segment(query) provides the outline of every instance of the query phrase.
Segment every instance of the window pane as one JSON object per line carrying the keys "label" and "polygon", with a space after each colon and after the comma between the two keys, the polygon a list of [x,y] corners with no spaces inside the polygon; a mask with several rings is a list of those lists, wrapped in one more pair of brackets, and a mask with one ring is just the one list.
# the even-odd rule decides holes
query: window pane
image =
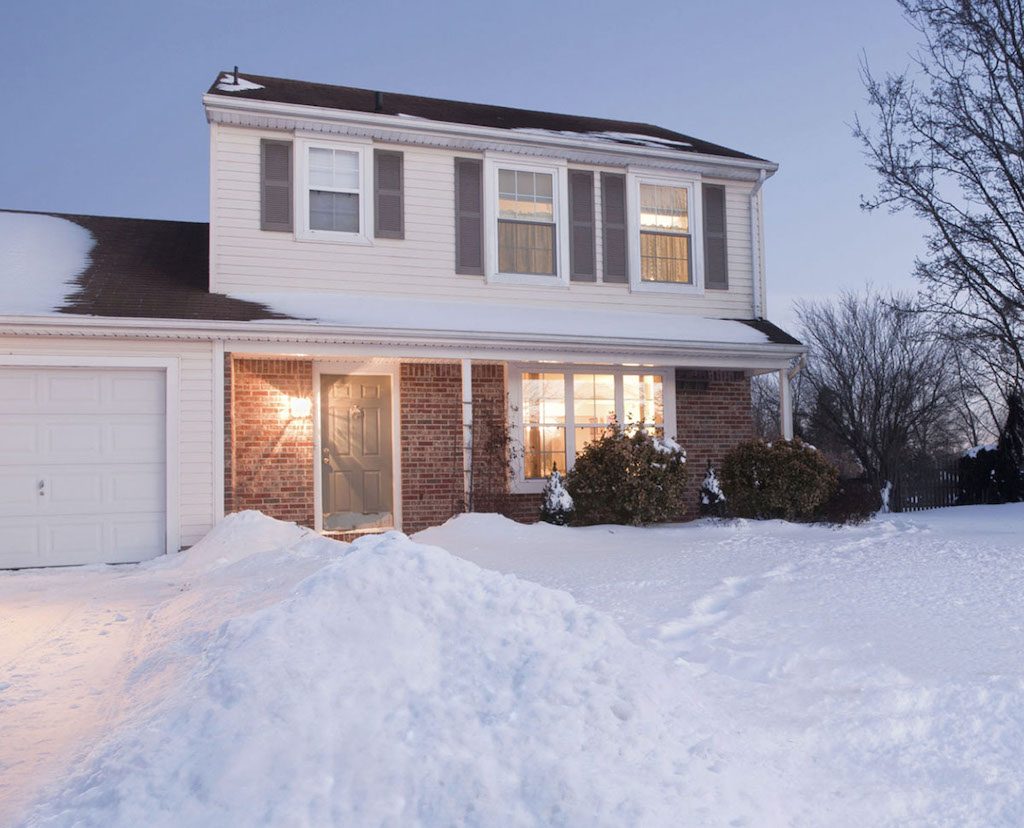
{"label": "window pane", "polygon": [[523,373],[523,419],[525,423],[560,424],[565,423],[565,392],[564,375],[560,373]]}
{"label": "window pane", "polygon": [[684,233],[689,232],[687,203],[688,191],[685,187],[675,187],[647,184],[640,184],[641,213],[640,218],[641,227]]}
{"label": "window pane", "polygon": [[553,222],[553,176],[549,174],[499,169],[499,218],[528,221]]}
{"label": "window pane", "polygon": [[[573,403],[575,420],[578,425],[591,424],[607,425],[615,418],[615,386],[614,375],[576,374],[573,378]],[[577,451],[581,448],[577,444]]]}
{"label": "window pane", "polygon": [[354,190],[359,190],[359,158],[357,153],[348,151],[314,148],[309,149],[309,183],[311,188],[320,188]]}
{"label": "window pane", "polygon": [[657,375],[623,375],[624,415],[626,426],[643,426],[660,434],[664,423],[664,401],[662,377]]}
{"label": "window pane", "polygon": [[641,250],[641,278],[645,281],[683,283],[691,283],[689,236],[663,233],[640,232]]}
{"label": "window pane", "polygon": [[524,472],[526,478],[541,478],[549,476],[555,467],[563,473],[566,469],[565,434],[564,426],[551,426],[525,425],[524,430]]}
{"label": "window pane", "polygon": [[588,444],[600,438],[607,430],[607,426],[600,426],[596,427],[577,427],[575,430],[575,454],[577,458],[581,454]]}
{"label": "window pane", "polygon": [[309,214],[310,229],[340,232],[359,232],[359,196],[355,194],[327,192],[311,190],[309,194],[310,201]]}
{"label": "window pane", "polygon": [[513,273],[551,275],[555,275],[554,225],[498,220],[499,271],[503,273]]}

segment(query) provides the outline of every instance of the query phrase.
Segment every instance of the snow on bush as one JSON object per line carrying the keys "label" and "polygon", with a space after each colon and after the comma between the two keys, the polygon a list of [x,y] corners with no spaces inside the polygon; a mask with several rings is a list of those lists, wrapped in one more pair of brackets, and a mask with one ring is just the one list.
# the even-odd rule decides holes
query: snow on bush
{"label": "snow on bush", "polygon": [[561,474],[556,468],[551,473],[543,491],[540,518],[544,522],[556,525],[563,526],[568,524],[574,511],[573,499],[564,486]]}
{"label": "snow on bush", "polygon": [[[700,747],[711,719],[690,691],[689,676],[660,655],[633,644],[609,617],[579,605],[570,595],[481,568],[397,533],[364,538],[349,547],[251,513],[228,521],[194,551],[198,569],[226,574],[244,566],[246,583],[258,584],[294,561],[318,567],[293,589],[253,611],[228,618],[204,638],[188,637],[188,645],[202,650],[186,679],[167,684],[155,709],[140,710],[96,748],[82,771],[66,782],[32,818],[39,824],[110,826],[253,825],[670,825],[687,811],[695,772],[706,782],[715,778],[700,759]],[[152,653],[151,662],[173,657],[187,641],[173,639],[165,653]],[[263,550],[249,559],[230,551],[246,548]],[[191,583],[202,590],[210,575]]]}
{"label": "snow on bush", "polygon": [[709,461],[699,494],[699,510],[702,515],[717,517],[724,516],[727,506],[727,499],[721,487],[720,482],[711,463]]}
{"label": "snow on bush", "polygon": [[575,504],[574,525],[611,524],[642,525],[670,520],[681,512],[687,477],[686,453],[673,439],[654,436],[640,429],[628,433],[616,422],[601,437],[591,442],[577,458],[566,479],[566,486]]}

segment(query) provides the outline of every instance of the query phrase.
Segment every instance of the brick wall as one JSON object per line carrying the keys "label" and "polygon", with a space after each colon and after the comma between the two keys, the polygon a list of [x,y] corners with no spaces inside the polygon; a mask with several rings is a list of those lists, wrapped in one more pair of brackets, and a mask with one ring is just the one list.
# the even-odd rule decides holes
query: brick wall
{"label": "brick wall", "polygon": [[461,364],[401,363],[400,379],[402,527],[404,532],[412,533],[437,524],[462,511],[464,496],[462,453]]}
{"label": "brick wall", "polygon": [[709,460],[718,467],[725,453],[739,443],[754,438],[754,428],[750,380],[743,372],[727,371],[702,371],[678,369],[676,373],[676,398],[678,442],[686,449],[690,474],[685,517],[695,517],[697,512],[697,496]]}
{"label": "brick wall", "polygon": [[290,398],[313,399],[311,360],[232,359],[225,399],[229,420],[225,433],[226,443],[226,511],[257,509],[278,519],[293,521],[309,527],[314,526],[313,467],[314,436],[312,416],[291,417]]}

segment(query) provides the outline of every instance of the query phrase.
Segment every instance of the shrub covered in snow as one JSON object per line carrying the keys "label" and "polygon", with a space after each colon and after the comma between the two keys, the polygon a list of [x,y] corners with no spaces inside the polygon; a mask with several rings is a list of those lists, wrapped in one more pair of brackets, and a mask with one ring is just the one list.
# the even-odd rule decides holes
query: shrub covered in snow
{"label": "shrub covered in snow", "polygon": [[796,439],[791,441],[779,440],[769,443],[757,440],[741,444],[728,452],[721,467],[721,478],[724,491],[730,501],[730,514],[739,517],[763,519],[811,520],[837,488],[838,472],[817,450]]}
{"label": "shrub covered in snow", "polygon": [[701,515],[713,517],[724,517],[727,512],[727,499],[723,491],[719,480],[710,461],[699,493],[698,501],[699,511]]}
{"label": "shrub covered in snow", "polygon": [[555,468],[552,472],[543,491],[540,518],[543,522],[561,526],[568,525],[574,511],[574,502],[564,485],[561,473]]}
{"label": "shrub covered in snow", "polygon": [[1009,397],[1008,416],[996,445],[977,446],[963,453],[958,463],[959,481],[958,502],[963,505],[972,504],[1018,502],[1024,500],[1024,401],[1018,393]]}
{"label": "shrub covered in snow", "polygon": [[867,480],[841,480],[831,497],[823,503],[815,517],[819,521],[836,524],[858,524],[867,521],[882,508],[882,492]]}
{"label": "shrub covered in snow", "polygon": [[604,524],[641,525],[665,521],[677,516],[681,509],[687,478],[686,455],[684,450],[670,438],[658,438],[639,429],[629,433],[614,423],[602,437],[589,444],[577,459],[566,479],[566,487],[576,506],[573,523],[583,525]]}

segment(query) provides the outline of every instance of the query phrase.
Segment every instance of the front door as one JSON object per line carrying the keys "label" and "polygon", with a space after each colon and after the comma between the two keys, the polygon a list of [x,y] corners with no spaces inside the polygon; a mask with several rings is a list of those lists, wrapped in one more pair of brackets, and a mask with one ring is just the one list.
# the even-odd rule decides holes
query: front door
{"label": "front door", "polygon": [[391,401],[391,378],[387,376],[351,376],[321,375],[321,443],[323,526],[324,530],[353,530],[394,526]]}

